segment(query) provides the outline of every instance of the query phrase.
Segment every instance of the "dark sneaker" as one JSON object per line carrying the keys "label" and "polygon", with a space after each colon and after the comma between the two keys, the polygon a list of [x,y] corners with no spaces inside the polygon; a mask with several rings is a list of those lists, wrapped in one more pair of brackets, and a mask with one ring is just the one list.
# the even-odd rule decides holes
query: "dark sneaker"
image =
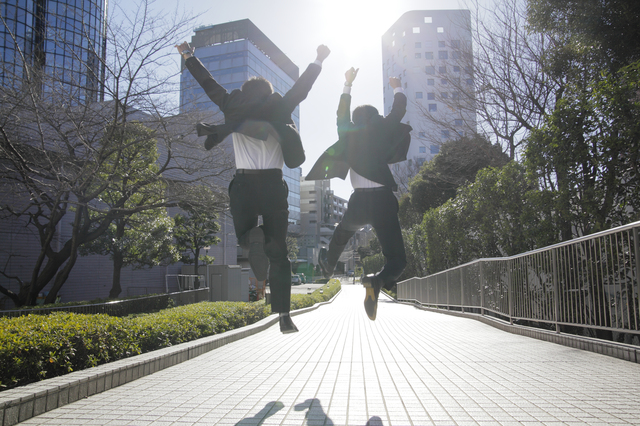
{"label": "dark sneaker", "polygon": [[287,315],[282,315],[279,319],[280,331],[284,334],[294,333],[299,331],[295,325],[292,321],[291,317],[288,313]]}
{"label": "dark sneaker", "polygon": [[331,278],[333,274],[333,268],[330,268],[328,261],[328,253],[326,248],[321,248],[319,252],[318,259],[318,263],[322,272],[323,276],[327,279]]}
{"label": "dark sneaker", "polygon": [[370,320],[374,321],[376,319],[377,309],[378,300],[380,291],[382,287],[382,283],[380,279],[373,274],[371,274],[366,276],[362,279],[362,283],[366,290],[364,305],[366,313]]}
{"label": "dark sneaker", "polygon": [[249,232],[249,263],[258,281],[263,281],[267,279],[268,268],[269,266],[269,261],[264,249],[265,243],[264,231],[259,227],[254,227]]}

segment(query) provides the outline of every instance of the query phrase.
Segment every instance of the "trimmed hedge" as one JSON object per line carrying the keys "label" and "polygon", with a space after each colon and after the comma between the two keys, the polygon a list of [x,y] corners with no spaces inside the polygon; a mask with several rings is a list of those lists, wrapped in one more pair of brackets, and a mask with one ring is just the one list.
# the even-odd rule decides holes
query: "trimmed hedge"
{"label": "trimmed hedge", "polygon": [[[102,314],[89,315],[61,312],[48,315],[30,315],[13,318],[0,318],[0,391],[76,371],[177,344],[220,333],[254,323],[270,315],[271,307],[261,302],[205,302],[177,307],[150,314],[120,318]],[[291,310],[297,310],[330,299],[340,290],[340,282],[332,279],[327,285],[310,295],[292,294],[291,299]]]}

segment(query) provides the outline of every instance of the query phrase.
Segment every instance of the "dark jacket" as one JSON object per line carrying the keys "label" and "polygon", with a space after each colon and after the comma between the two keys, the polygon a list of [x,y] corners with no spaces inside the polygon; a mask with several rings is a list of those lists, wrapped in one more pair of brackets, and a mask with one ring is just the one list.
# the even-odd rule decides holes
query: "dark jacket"
{"label": "dark jacket", "polygon": [[275,130],[279,137],[285,163],[288,167],[293,168],[300,166],[305,160],[304,151],[298,130],[290,117],[298,104],[306,98],[321,69],[320,65],[310,64],[288,92],[283,96],[277,93],[272,93],[265,101],[255,102],[248,98],[242,91],[237,89],[229,93],[219,84],[215,80],[201,62],[196,57],[190,57],[185,62],[187,68],[209,97],[220,109],[224,113],[225,124],[215,125],[201,123],[197,125],[198,136],[207,136],[205,143],[205,148],[210,149],[217,145],[233,132],[239,132],[251,137],[266,140],[270,131]]}
{"label": "dark jacket", "polygon": [[305,179],[310,180],[319,180],[337,177],[345,179],[350,168],[367,179],[396,190],[397,186],[388,165],[406,160],[406,156],[409,148],[411,126],[400,122],[406,112],[407,98],[403,93],[395,93],[391,112],[386,117],[378,116],[372,118],[366,126],[359,128],[350,120],[350,109],[351,95],[342,93],[337,113],[337,120],[339,140],[322,154]]}

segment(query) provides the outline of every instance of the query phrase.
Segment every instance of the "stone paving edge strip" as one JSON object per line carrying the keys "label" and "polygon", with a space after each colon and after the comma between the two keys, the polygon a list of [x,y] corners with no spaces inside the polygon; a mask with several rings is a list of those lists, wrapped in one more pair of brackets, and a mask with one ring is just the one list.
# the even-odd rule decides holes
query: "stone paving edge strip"
{"label": "stone paving edge strip", "polygon": [[[6,391],[0,392],[0,426],[11,426],[36,416],[79,400],[108,390],[196,357],[217,348],[263,331],[278,322],[278,316],[273,314],[255,323],[220,334],[214,335],[120,360],[34,383]],[[341,292],[341,289],[333,298],[325,302],[318,303],[310,307],[292,311],[290,316],[296,316],[314,310],[323,305],[333,302]]]}
{"label": "stone paving edge strip", "polygon": [[477,320],[491,326],[507,332],[554,343],[574,348],[609,356],[636,363],[640,363],[640,347],[628,344],[612,342],[584,336],[570,335],[562,333],[518,325],[513,325],[507,322],[493,317],[480,315],[475,313],[465,313],[439,309],[423,306],[415,302],[398,301],[392,298],[394,302],[413,306],[419,309],[444,314]]}

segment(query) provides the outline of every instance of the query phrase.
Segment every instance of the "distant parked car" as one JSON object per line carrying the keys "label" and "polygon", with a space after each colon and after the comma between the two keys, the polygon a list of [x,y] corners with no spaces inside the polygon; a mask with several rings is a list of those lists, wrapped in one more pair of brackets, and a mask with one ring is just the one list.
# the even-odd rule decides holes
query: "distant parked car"
{"label": "distant parked car", "polygon": [[293,275],[292,276],[292,285],[300,285],[302,282],[300,276],[296,274],[295,274]]}

